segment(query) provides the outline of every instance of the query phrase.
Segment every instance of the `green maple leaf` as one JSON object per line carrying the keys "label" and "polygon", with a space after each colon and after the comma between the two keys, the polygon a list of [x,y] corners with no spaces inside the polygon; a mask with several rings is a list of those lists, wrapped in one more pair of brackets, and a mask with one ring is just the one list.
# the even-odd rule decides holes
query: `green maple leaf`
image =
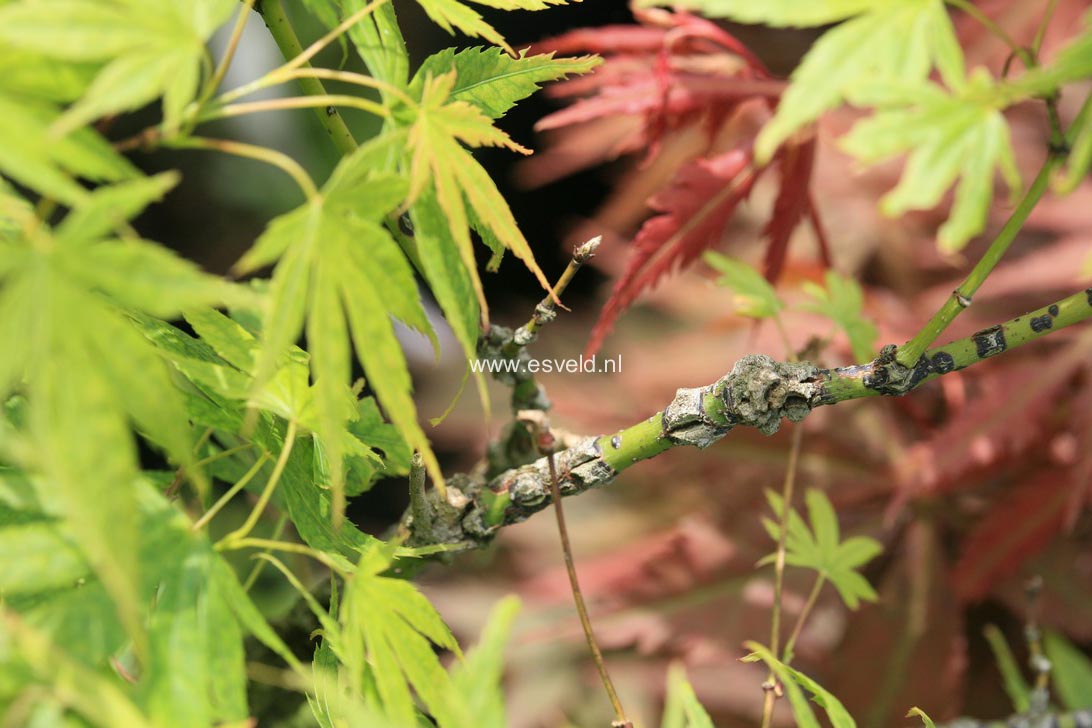
{"label": "green maple leaf", "polygon": [[[372,76],[401,88],[405,86],[409,77],[409,56],[401,30],[396,17],[393,3],[384,3],[366,16],[349,30],[349,36]],[[368,0],[343,0],[345,14],[359,11],[366,6]]]}
{"label": "green maple leaf", "polygon": [[713,723],[705,708],[701,705],[693,688],[686,676],[685,670],[680,663],[673,663],[669,668],[667,680],[667,688],[661,728],[713,728]]}
{"label": "green maple leaf", "polygon": [[743,658],[744,662],[764,662],[776,676],[785,690],[795,718],[800,728],[820,728],[820,724],[815,716],[805,692],[811,694],[811,701],[824,709],[833,728],[856,728],[856,724],[851,715],[836,697],[808,676],[781,661],[765,646],[749,640],[743,645],[752,652]]}
{"label": "green maple leaf", "polygon": [[395,546],[378,545],[362,555],[355,572],[346,585],[344,600],[339,609],[340,633],[335,638],[334,650],[349,670],[354,682],[365,678],[366,671],[374,683],[383,711],[394,725],[415,725],[417,713],[413,697],[414,691],[441,726],[455,728],[474,723],[466,705],[455,690],[450,676],[440,663],[432,646],[434,644],[452,651],[461,657],[458,643],[433,607],[414,585],[404,580],[380,576],[390,565]]}
{"label": "green maple leaf", "polygon": [[[420,6],[433,21],[450,33],[457,29],[467,35],[474,37],[480,37],[493,43],[514,56],[515,52],[495,28],[483,20],[479,13],[467,5],[457,0],[417,0]],[[554,5],[564,5],[568,0],[475,0],[478,4],[488,7],[507,11],[516,10],[533,11],[542,10]]]}
{"label": "green maple leaf", "polygon": [[500,118],[519,101],[533,94],[542,83],[563,79],[571,75],[587,73],[600,63],[600,58],[593,56],[555,58],[553,53],[527,56],[525,50],[515,58],[496,47],[473,47],[459,51],[449,48],[429,56],[421,65],[410,84],[409,92],[420,99],[425,80],[455,70],[456,79],[449,93],[450,100],[469,102],[493,119]]}
{"label": "green maple leaf", "polygon": [[408,182],[396,174],[373,171],[405,141],[404,132],[392,132],[371,141],[343,160],[321,191],[321,195],[275,220],[236,267],[245,272],[278,260],[270,287],[271,304],[263,323],[263,345],[254,367],[256,388],[264,387],[301,331],[306,329],[315,384],[313,392],[314,427],[324,447],[335,495],[335,519],[343,509],[345,470],[343,460],[355,438],[345,427],[355,414],[351,400],[346,400],[352,348],[363,366],[366,380],[389,417],[410,447],[421,451],[431,476],[442,482],[440,467],[419,424],[411,392],[412,384],[405,358],[390,320],[392,316],[436,340],[420,302],[412,270],[403,252],[380,223],[407,198]]}
{"label": "green maple leaf", "polygon": [[469,102],[450,99],[457,79],[456,72],[452,72],[422,80],[420,103],[408,136],[410,156],[408,202],[416,201],[427,184],[434,190],[437,203],[445,216],[466,270],[470,273],[481,311],[486,314],[487,308],[480,280],[477,274],[467,209],[472,208],[479,222],[533,272],[545,290],[550,290],[550,285],[537,263],[507,204],[486,172],[461,143],[471,146],[500,146],[525,154],[531,153],[493,125],[489,117]]}
{"label": "green maple leaf", "polygon": [[[795,510],[789,511],[786,545],[786,564],[814,570],[834,585],[849,609],[857,609],[861,600],[875,601],[877,596],[873,588],[857,570],[881,552],[882,546],[873,539],[865,537],[853,537],[841,542],[837,517],[829,500],[822,491],[811,489],[805,495],[811,528]],[[774,513],[780,518],[784,506],[782,498],[772,491],[767,491],[767,498]],[[763,524],[767,532],[775,541],[779,540],[780,528],[773,520],[764,517]],[[776,555],[772,554],[762,559],[761,564],[773,563]]]}
{"label": "green maple leaf", "polygon": [[874,324],[864,316],[864,297],[860,285],[852,278],[830,270],[825,274],[825,287],[807,280],[803,285],[804,292],[813,300],[804,304],[801,308],[827,317],[838,327],[844,331],[850,343],[855,359],[863,362],[873,358],[878,332]]}
{"label": "green maple leaf", "polygon": [[238,5],[230,0],[193,0],[183,3],[160,0],[45,0],[34,3],[16,3],[0,8],[0,40],[14,48],[73,63],[94,63],[103,64],[85,93],[51,128],[58,136],[102,116],[138,108],[162,95],[165,126],[175,128],[180,124],[183,110],[196,95],[203,63],[207,63],[205,42]]}
{"label": "green maple leaf", "polygon": [[61,139],[51,135],[47,129],[60,117],[57,108],[50,102],[11,95],[4,86],[4,73],[0,70],[0,172],[21,184],[67,205],[78,205],[87,199],[89,193],[72,177],[78,177],[97,182],[114,182],[136,178],[140,174],[129,162],[115,152],[99,134],[90,129],[79,129]]}
{"label": "green maple leaf", "polygon": [[152,345],[129,323],[128,311],[175,317],[185,307],[252,301],[234,285],[207,275],[160,246],[133,238],[115,239],[108,234],[174,184],[176,176],[168,174],[96,190],[53,231],[43,224],[27,228],[25,235],[0,237],[0,335],[22,343],[0,359],[0,401],[17,387],[26,391],[29,403],[28,430],[34,448],[25,465],[41,476],[48,498],[55,500],[76,542],[113,598],[122,621],[140,648],[143,644],[137,551],[140,539],[132,488],[139,469],[129,423],[183,466],[192,462],[192,439],[182,395],[172,385],[170,372]]}
{"label": "green maple leaf", "polygon": [[708,251],[703,254],[703,260],[723,275],[716,281],[719,286],[731,289],[735,293],[734,300],[737,314],[759,319],[774,317],[779,314],[783,306],[773,286],[754,268],[742,262],[713,251]]}
{"label": "green maple leaf", "polygon": [[972,237],[983,231],[992,196],[995,171],[999,168],[1011,192],[1017,193],[1021,183],[1012,148],[1008,126],[1001,111],[1007,102],[984,70],[972,75],[967,85],[959,93],[949,93],[932,83],[862,87],[858,93],[861,101],[880,106],[873,116],[858,123],[839,143],[842,148],[861,161],[871,164],[905,153],[909,154],[900,183],[883,198],[881,208],[885,214],[896,216],[910,210],[931,208],[937,205],[948,188],[958,181],[950,217],[940,229],[938,244],[946,252],[959,251]]}

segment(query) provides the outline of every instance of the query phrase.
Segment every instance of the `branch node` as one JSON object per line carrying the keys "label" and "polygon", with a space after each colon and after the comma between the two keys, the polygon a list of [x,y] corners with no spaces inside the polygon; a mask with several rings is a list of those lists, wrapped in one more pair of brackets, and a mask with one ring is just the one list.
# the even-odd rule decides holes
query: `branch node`
{"label": "branch node", "polygon": [[779,362],[766,355],[747,355],[739,360],[728,375],[714,384],[714,392],[720,395],[725,407],[724,413],[731,425],[740,424],[754,427],[768,436],[778,432],[783,417],[795,422],[802,420],[821,400],[821,385],[817,382],[819,370],[810,362]]}

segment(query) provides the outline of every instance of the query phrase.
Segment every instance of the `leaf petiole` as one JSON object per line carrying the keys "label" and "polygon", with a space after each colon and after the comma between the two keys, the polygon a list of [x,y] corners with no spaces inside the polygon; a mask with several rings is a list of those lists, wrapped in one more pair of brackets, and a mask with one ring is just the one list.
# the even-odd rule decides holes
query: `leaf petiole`
{"label": "leaf petiole", "polygon": [[171,140],[164,145],[173,148],[186,148],[211,150],[264,162],[277,167],[293,178],[306,198],[312,199],[318,196],[318,190],[308,174],[299,163],[289,156],[273,149],[235,141],[197,137],[189,137]]}
{"label": "leaf petiole", "polygon": [[289,420],[283,446],[280,454],[269,479],[254,508],[242,526],[224,537],[216,546],[225,548],[239,548],[239,543],[243,542],[258,522],[270,500],[283,473],[295,442],[298,427],[295,420]]}

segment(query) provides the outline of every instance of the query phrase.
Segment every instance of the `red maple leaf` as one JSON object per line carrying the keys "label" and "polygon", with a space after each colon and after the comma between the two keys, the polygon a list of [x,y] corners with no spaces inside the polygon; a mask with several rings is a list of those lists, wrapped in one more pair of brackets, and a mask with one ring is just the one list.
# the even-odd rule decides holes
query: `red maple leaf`
{"label": "red maple leaf", "polygon": [[986,596],[997,583],[1017,572],[1026,561],[1038,553],[1059,535],[1074,485],[1071,474],[1064,471],[1049,470],[1007,492],[1004,499],[995,504],[964,541],[962,554],[949,575],[958,598],[965,602],[977,601]]}
{"label": "red maple leaf", "polygon": [[[662,10],[635,11],[639,25],[574,31],[537,45],[536,52],[597,52],[605,58],[594,74],[552,85],[550,94],[571,104],[539,121],[537,129],[562,134],[557,149],[595,149],[594,153],[552,155],[549,148],[534,168],[538,184],[621,155],[642,153],[647,161],[656,155],[667,137],[695,127],[705,134],[705,150],[679,160],[669,183],[652,195],[647,204],[657,214],[645,222],[634,240],[630,258],[598,320],[587,348],[588,355],[597,351],[618,317],[642,292],[654,286],[666,273],[690,265],[703,251],[720,243],[732,214],[764,173],[776,168],[779,188],[764,234],[768,242],[765,260],[765,276],[774,281],[783,269],[790,235],[807,218],[818,236],[824,264],[830,263],[825,237],[809,189],[815,153],[815,137],[804,135],[785,144],[767,165],[755,166],[752,151],[754,132],[739,134],[742,118],[758,109],[772,114],[783,89],[758,58],[730,34],[713,23],[688,13]],[[725,137],[733,138],[726,150]]]}
{"label": "red maple leaf", "polygon": [[662,213],[646,221],[637,235],[623,275],[615,284],[611,295],[600,314],[587,347],[587,356],[597,351],[618,317],[642,291],[655,285],[661,277],[672,269],[687,265],[718,240],[728,220],[738,205],[751,191],[756,177],[750,150],[734,149],[713,158],[700,158],[681,168],[669,187],[656,193],[648,202],[651,208]]}

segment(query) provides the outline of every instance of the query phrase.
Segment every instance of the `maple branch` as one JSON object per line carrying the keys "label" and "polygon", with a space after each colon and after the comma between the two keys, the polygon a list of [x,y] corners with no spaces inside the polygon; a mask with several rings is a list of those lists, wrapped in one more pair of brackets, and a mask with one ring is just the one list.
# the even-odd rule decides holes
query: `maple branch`
{"label": "maple branch", "polygon": [[[707,447],[737,426],[751,426],[770,436],[779,429],[783,417],[797,423],[817,407],[870,396],[900,396],[939,376],[967,367],[1092,317],[1092,287],[1032,312],[926,352],[912,369],[897,362],[895,345],[886,345],[877,358],[867,363],[823,370],[807,362],[778,362],[765,355],[746,355],[725,376],[705,387],[678,390],[673,401],[665,409],[640,422],[615,433],[586,438],[555,455],[561,496],[571,496],[612,482],[624,469],[679,445]],[[415,523],[411,513],[404,515],[402,525],[410,534],[410,545],[455,544],[470,548],[487,544],[500,528],[522,521],[551,504],[549,465],[544,457],[531,463],[507,470],[489,479],[459,473],[448,480],[448,496],[445,500],[434,490],[429,492],[432,519],[427,523]]]}
{"label": "maple branch", "polygon": [[1077,131],[1085,126],[1085,120],[1092,111],[1092,94],[1089,94],[1068,130],[1063,134],[1058,120],[1055,99],[1046,99],[1051,125],[1051,136],[1047,159],[1026,192],[985,253],[965,279],[921,330],[896,353],[897,360],[903,367],[914,367],[924,352],[962,311],[971,305],[974,295],[1003,257],[1046,190],[1053,174],[1064,162]]}
{"label": "maple branch", "polygon": [[[294,67],[309,68],[308,60],[314,53],[303,59],[304,51],[280,0],[261,0],[257,8],[264,20],[271,35],[284,56],[291,63],[296,60]],[[358,144],[337,109],[333,109],[333,113],[328,109],[316,107],[315,112],[317,118],[341,154],[346,155],[357,149]],[[300,88],[307,96],[326,96],[327,92],[321,80],[313,77],[302,76],[298,78]]]}
{"label": "maple branch", "polygon": [[528,368],[529,355],[526,348],[535,342],[541,328],[555,319],[557,315],[557,302],[577,272],[595,255],[602,240],[601,236],[596,236],[574,248],[569,263],[558,280],[542,300],[537,304],[531,317],[525,324],[514,330],[493,324],[479,342],[479,358],[515,362],[516,366],[511,369],[501,366],[490,370],[494,379],[512,387],[511,408],[514,413],[524,410],[549,410],[551,405],[544,390],[536,381],[533,372]]}

